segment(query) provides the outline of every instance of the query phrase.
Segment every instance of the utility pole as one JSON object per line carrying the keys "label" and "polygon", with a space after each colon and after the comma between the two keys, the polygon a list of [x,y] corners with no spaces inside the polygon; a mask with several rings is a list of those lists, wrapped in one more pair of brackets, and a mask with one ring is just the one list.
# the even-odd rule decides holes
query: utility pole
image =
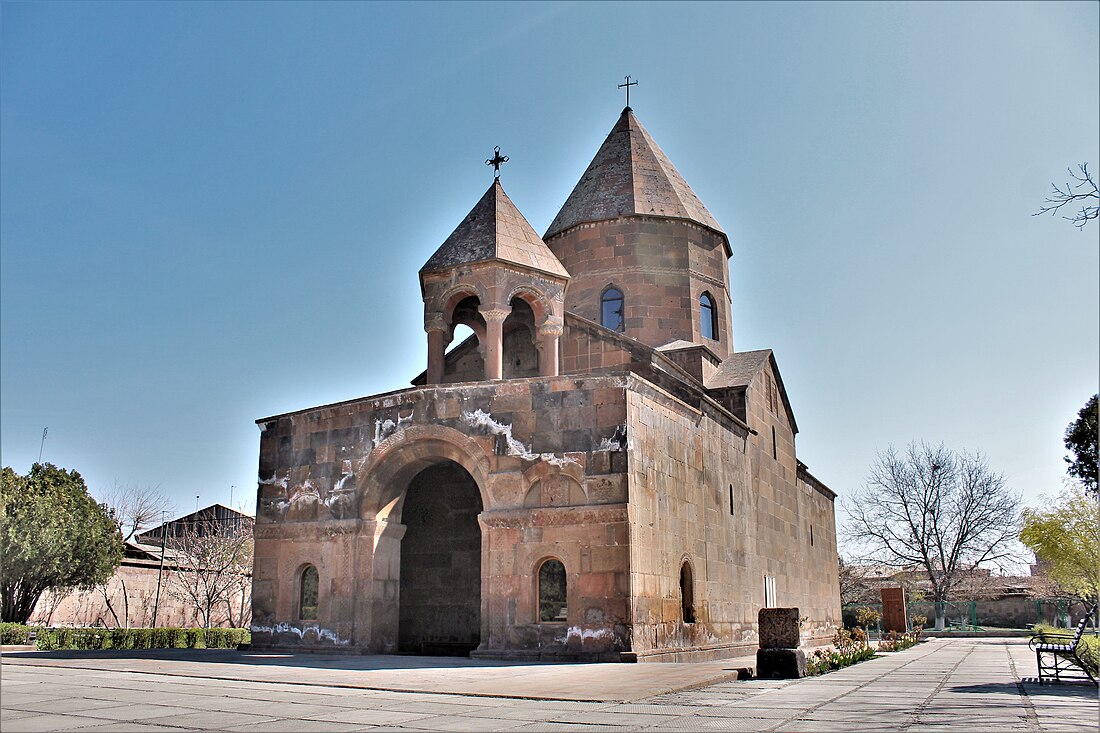
{"label": "utility pole", "polygon": [[40,445],[40,450],[38,458],[38,463],[41,464],[44,442],[47,436],[48,427],[44,427],[41,438]]}

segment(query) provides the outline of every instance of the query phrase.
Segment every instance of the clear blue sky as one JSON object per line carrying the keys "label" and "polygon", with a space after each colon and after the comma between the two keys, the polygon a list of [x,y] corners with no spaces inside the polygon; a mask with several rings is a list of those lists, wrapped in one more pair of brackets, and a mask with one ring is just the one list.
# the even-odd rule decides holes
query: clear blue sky
{"label": "clear blue sky", "polygon": [[618,116],[626,73],[641,81],[631,100],[636,113],[731,237],[735,348],[774,348],[800,427],[798,455],[841,495],[862,483],[877,449],[921,439],[984,452],[1032,504],[1062,486],[1063,429],[1098,386],[1098,226],[1080,232],[1062,219],[1030,217],[1068,166],[1087,161],[1100,172],[1100,21],[1097,3],[726,4],[44,3],[3,3],[0,79],[0,359],[2,462],[24,473],[38,456],[42,427],[49,426],[43,459],[82,471],[96,493],[115,484],[162,485],[182,512],[217,501],[254,500],[260,417],[402,387],[424,367],[426,348],[417,272],[492,181],[484,161],[498,144],[511,158],[501,180],[537,231],[544,231]]}

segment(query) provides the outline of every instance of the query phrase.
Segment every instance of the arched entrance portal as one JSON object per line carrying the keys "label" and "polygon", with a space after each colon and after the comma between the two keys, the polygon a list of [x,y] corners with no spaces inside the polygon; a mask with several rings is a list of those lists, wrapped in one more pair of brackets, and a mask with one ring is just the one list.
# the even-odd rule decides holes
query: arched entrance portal
{"label": "arched entrance portal", "polygon": [[401,541],[398,643],[398,652],[435,655],[466,655],[478,646],[480,639],[481,576],[481,531],[477,518],[483,508],[478,486],[468,472],[457,463],[447,460],[425,468],[411,480],[404,500],[401,518],[407,529]]}

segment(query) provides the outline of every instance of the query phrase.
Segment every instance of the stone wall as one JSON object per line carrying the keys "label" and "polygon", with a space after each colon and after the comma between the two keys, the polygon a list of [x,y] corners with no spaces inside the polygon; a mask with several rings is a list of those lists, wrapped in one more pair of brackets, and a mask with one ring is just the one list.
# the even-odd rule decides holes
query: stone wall
{"label": "stone wall", "polygon": [[[63,626],[89,626],[105,624],[110,627],[152,627],[155,606],[157,610],[157,627],[196,627],[202,625],[201,618],[193,605],[182,600],[172,593],[171,586],[177,571],[169,564],[162,575],[159,607],[156,606],[159,563],[155,561],[126,559],[102,588],[75,591],[62,595],[46,593],[40,598],[29,620],[31,624]],[[212,625],[219,627],[247,625],[251,618],[249,607],[250,599],[247,593],[235,595],[229,607],[218,606],[212,614]]]}
{"label": "stone wall", "polygon": [[[547,240],[547,244],[572,276],[566,295],[565,310],[600,324],[601,294],[611,284],[623,291],[625,333],[649,346],[657,347],[678,339],[706,344],[722,357],[732,351],[727,259],[725,239],[721,235],[691,222],[654,217],[635,216],[577,226]],[[712,295],[717,309],[719,340],[703,339],[699,322],[699,298],[705,290]]]}
{"label": "stone wall", "polygon": [[[625,390],[626,376],[539,378],[416,389],[261,420],[260,486],[257,504],[254,643],[260,646],[336,646],[382,652],[396,651],[399,639],[404,498],[406,488],[423,470],[451,460],[470,474],[482,495],[480,647],[485,655],[585,656],[589,658],[617,658],[627,639]],[[560,624],[538,623],[534,575],[541,561],[552,557],[564,562],[568,578],[568,618]],[[318,618],[307,622],[297,618],[298,577],[307,563],[317,567],[321,578]]]}

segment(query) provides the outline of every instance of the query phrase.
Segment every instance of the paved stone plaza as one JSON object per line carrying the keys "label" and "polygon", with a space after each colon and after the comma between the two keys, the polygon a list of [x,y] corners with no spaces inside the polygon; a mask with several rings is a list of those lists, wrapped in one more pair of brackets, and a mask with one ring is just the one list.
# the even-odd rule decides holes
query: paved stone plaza
{"label": "paved stone plaza", "polygon": [[1021,639],[939,639],[823,676],[792,682],[729,680],[741,660],[703,664],[526,665],[424,657],[259,656],[230,652],[179,650],[142,654],[42,653],[5,655],[0,675],[1,726],[5,732],[68,730],[94,731],[199,730],[265,731],[445,730],[450,731],[661,730],[800,731],[1075,731],[1096,730],[1098,722],[1097,688],[1085,684],[1037,685],[1034,658]]}

